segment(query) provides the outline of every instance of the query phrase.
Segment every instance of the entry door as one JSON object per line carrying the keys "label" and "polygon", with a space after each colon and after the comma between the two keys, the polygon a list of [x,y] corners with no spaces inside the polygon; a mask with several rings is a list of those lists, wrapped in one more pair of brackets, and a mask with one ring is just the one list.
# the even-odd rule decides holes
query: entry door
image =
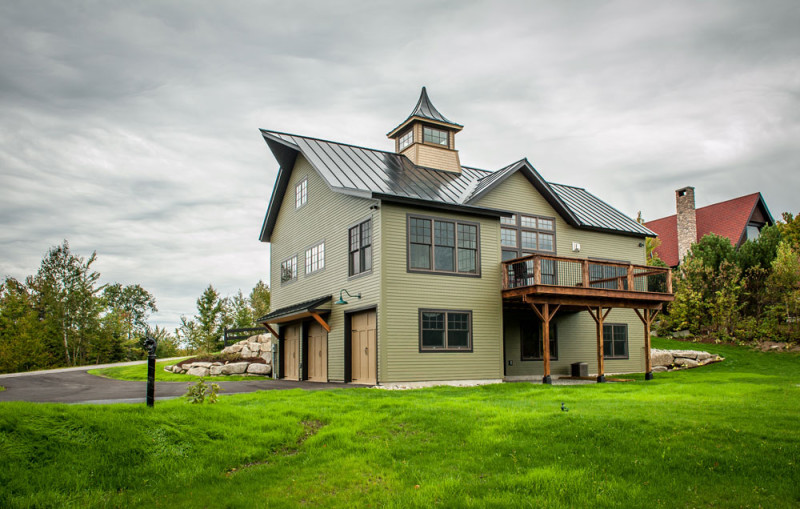
{"label": "entry door", "polygon": [[313,323],[309,326],[308,339],[308,380],[318,382],[328,382],[327,367],[327,332],[319,323]]}
{"label": "entry door", "polygon": [[300,337],[300,325],[288,326],[284,336],[283,353],[284,379],[299,380],[299,359]]}
{"label": "entry door", "polygon": [[351,379],[353,383],[373,385],[377,383],[376,342],[376,310],[371,310],[352,315],[351,322],[352,362]]}

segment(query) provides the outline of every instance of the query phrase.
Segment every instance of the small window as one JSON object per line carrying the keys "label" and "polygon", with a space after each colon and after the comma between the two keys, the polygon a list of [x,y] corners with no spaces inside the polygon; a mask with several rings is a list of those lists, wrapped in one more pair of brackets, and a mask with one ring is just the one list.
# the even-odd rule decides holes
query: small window
{"label": "small window", "polygon": [[286,260],[281,263],[281,282],[284,283],[298,279],[297,278],[297,255],[296,255]]}
{"label": "small window", "polygon": [[371,219],[364,222],[349,229],[349,275],[351,276],[370,271],[372,267],[371,223]]}
{"label": "small window", "polygon": [[303,179],[300,183],[297,184],[296,189],[296,209],[301,207],[307,203],[307,179]]}
{"label": "small window", "polygon": [[[543,344],[542,323],[538,321],[520,321],[520,328],[521,354],[521,360],[533,360],[538,361],[544,358]],[[550,356],[551,360],[558,360],[557,330],[555,323],[551,322],[550,327]]]}
{"label": "small window", "polygon": [[410,218],[410,236],[409,240],[410,244],[409,264],[411,269],[431,269],[431,220],[426,219]]}
{"label": "small window", "polygon": [[479,258],[478,254],[479,236],[478,224],[472,223],[414,217],[408,217],[408,271],[426,271],[452,274],[479,275]]}
{"label": "small window", "polygon": [[516,214],[512,214],[512,216],[510,217],[501,217],[500,220],[501,224],[516,226],[517,217]]}
{"label": "small window", "polygon": [[323,242],[310,248],[305,251],[305,274],[310,274],[318,271],[324,268],[325,264],[325,244]]}
{"label": "small window", "polygon": [[501,245],[511,247],[517,247],[517,235],[516,230],[507,228],[501,228]]}
{"label": "small window", "polygon": [[425,310],[421,309],[419,318],[420,328],[420,351],[471,351],[471,311],[455,311]]}
{"label": "small window", "polygon": [[758,225],[750,224],[746,226],[746,240],[757,240],[760,235],[760,229]]}
{"label": "small window", "polygon": [[618,359],[628,359],[628,335],[627,324],[603,324],[603,342],[604,358],[609,359],[617,358]]}
{"label": "small window", "polygon": [[447,131],[440,130],[427,127],[423,127],[423,141],[426,143],[432,143],[438,145],[444,146],[448,146],[448,135]]}
{"label": "small window", "polygon": [[410,129],[404,134],[399,138],[399,150],[403,150],[405,148],[409,146],[413,143],[413,129],[414,128]]}

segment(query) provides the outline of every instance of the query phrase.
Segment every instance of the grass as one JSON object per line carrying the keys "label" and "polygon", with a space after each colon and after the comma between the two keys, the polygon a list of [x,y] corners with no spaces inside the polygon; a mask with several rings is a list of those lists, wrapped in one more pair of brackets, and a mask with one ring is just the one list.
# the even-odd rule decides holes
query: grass
{"label": "grass", "polygon": [[[139,364],[135,365],[93,369],[88,371],[88,373],[99,376],[121,380],[138,381],[147,381],[147,364]],[[168,361],[156,361],[156,381],[183,381],[187,382],[200,380],[200,377],[183,374],[178,374],[164,371],[165,365],[173,365],[178,363],[185,358]],[[205,377],[206,380],[221,381],[237,381],[258,379],[257,377],[236,375],[224,375],[226,376]]]}
{"label": "grass", "polygon": [[[302,505],[332,507],[484,507],[797,507],[800,503],[800,355],[756,352],[724,345],[698,345],[702,349],[722,355],[727,361],[697,369],[658,375],[646,384],[638,374],[634,383],[557,386],[517,383],[469,388],[442,387],[411,391],[360,389],[309,392],[298,390],[223,396],[217,405],[190,405],[181,400],[159,401],[153,410],[140,405],[73,405],[0,403],[0,507],[289,507]],[[653,345],[660,348],[687,348],[687,343],[658,339]],[[570,411],[559,410],[562,400]]]}

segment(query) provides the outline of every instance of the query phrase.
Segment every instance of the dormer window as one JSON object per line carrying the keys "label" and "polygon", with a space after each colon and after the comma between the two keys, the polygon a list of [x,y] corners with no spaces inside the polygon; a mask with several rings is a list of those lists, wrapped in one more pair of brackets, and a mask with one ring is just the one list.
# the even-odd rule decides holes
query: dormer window
{"label": "dormer window", "polygon": [[448,135],[447,131],[432,128],[428,127],[423,127],[423,142],[428,143],[436,144],[437,145],[448,146]]}
{"label": "dormer window", "polygon": [[404,134],[399,138],[399,151],[401,151],[413,143],[413,129],[414,128],[410,129]]}

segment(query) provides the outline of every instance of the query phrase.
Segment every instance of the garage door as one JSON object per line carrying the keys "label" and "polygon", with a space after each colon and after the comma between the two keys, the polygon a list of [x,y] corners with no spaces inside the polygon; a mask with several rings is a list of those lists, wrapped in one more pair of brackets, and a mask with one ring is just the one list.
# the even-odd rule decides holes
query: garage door
{"label": "garage door", "polygon": [[299,363],[300,341],[300,325],[293,325],[287,327],[284,337],[282,362],[283,360],[284,379],[299,380]]}
{"label": "garage door", "polygon": [[318,382],[328,382],[327,367],[327,332],[319,323],[313,323],[309,325],[308,340],[308,380]]}
{"label": "garage door", "polygon": [[368,384],[373,385],[377,383],[376,342],[376,310],[371,310],[352,315],[351,320],[352,363],[351,377],[352,383]]}

